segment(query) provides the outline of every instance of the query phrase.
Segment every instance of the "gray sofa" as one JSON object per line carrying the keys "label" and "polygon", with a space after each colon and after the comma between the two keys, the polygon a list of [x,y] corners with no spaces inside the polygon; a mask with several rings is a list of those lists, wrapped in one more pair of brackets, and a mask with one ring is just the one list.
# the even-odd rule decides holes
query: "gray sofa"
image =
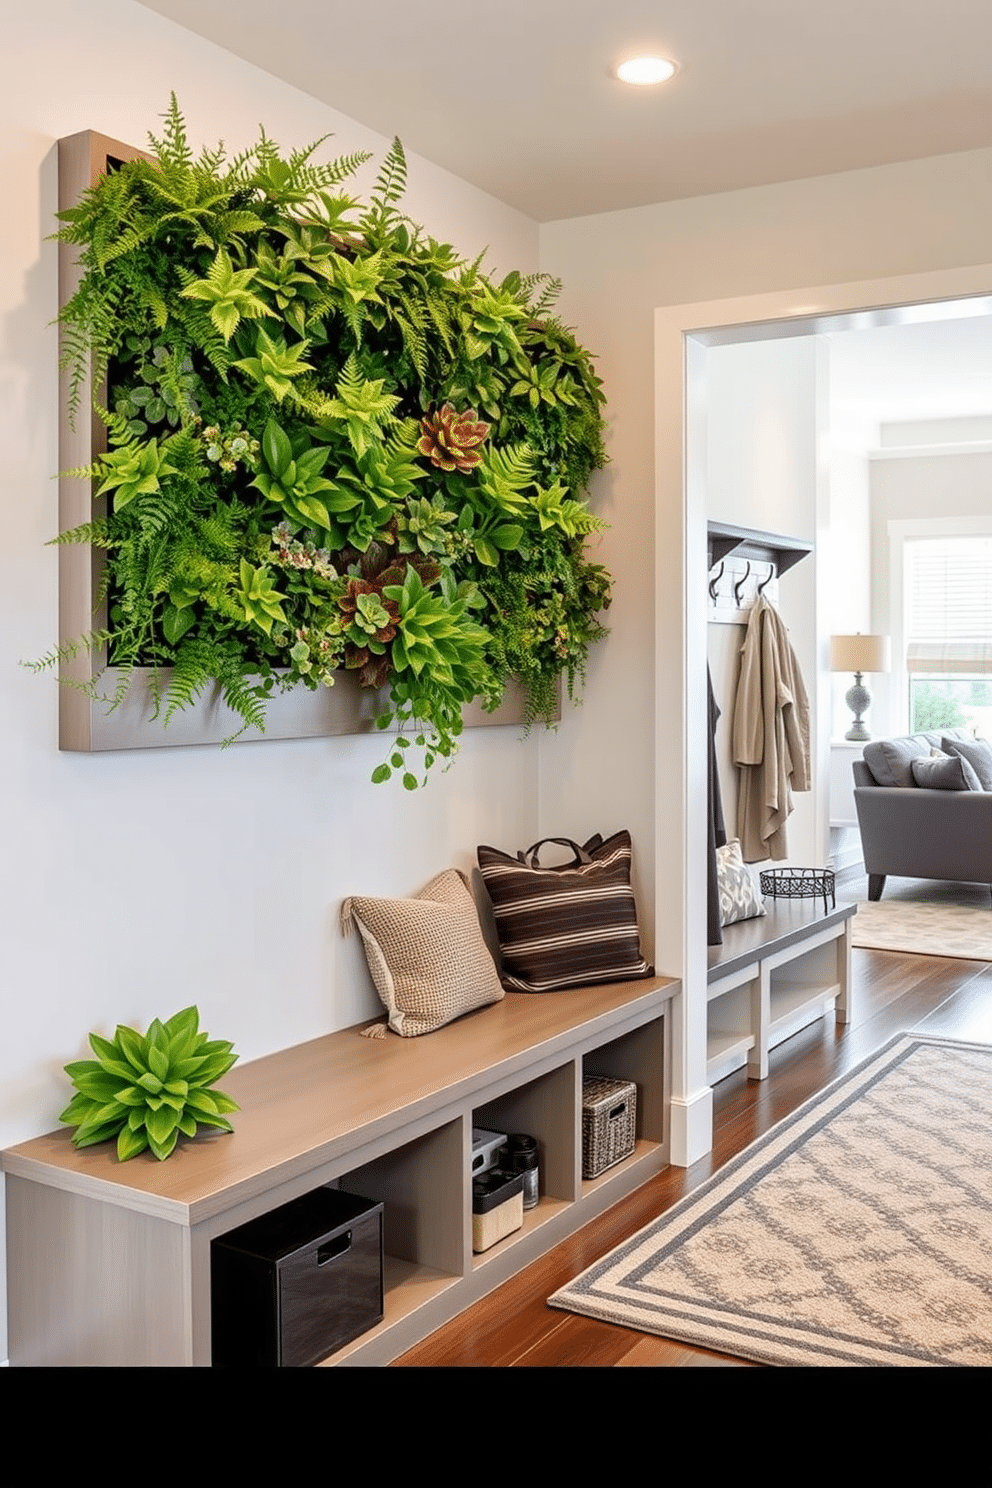
{"label": "gray sofa", "polygon": [[[970,788],[924,788],[914,781],[913,762],[927,760],[933,748],[940,749],[942,738],[961,742],[974,755],[976,740],[963,729],[947,729],[865,744],[863,760],[854,761],[855,798],[870,900],[880,900],[887,875],[992,884],[992,790],[982,787],[982,779],[969,776]],[[928,767],[917,765],[918,775]]]}

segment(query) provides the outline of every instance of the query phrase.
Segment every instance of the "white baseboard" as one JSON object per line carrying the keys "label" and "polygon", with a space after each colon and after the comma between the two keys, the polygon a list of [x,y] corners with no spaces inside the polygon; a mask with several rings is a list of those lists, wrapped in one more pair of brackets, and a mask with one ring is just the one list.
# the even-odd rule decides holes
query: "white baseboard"
{"label": "white baseboard", "polygon": [[830,863],[835,875],[863,874],[864,870],[860,834],[857,828],[841,827],[830,827]]}
{"label": "white baseboard", "polygon": [[686,1099],[673,1098],[670,1109],[671,1119],[670,1160],[673,1166],[688,1167],[708,1153],[712,1147],[713,1117],[712,1089],[708,1086]]}

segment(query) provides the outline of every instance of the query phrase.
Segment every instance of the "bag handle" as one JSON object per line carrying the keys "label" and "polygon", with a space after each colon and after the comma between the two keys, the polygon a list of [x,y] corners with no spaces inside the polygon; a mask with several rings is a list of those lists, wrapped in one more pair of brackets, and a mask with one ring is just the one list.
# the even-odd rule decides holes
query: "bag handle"
{"label": "bag handle", "polygon": [[591,863],[591,857],[585,849],[570,839],[558,837],[549,837],[538,842],[528,849],[526,853],[518,852],[518,860],[526,866],[533,869],[540,868],[539,857],[539,851],[546,844],[553,843],[570,848],[574,854],[573,862],[555,866],[567,868]]}

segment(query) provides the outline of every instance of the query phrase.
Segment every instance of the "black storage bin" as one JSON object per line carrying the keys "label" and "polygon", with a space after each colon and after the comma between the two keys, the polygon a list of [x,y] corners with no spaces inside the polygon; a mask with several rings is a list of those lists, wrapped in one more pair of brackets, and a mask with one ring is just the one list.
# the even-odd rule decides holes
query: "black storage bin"
{"label": "black storage bin", "polygon": [[211,1247],[212,1355],[214,1366],[271,1366],[296,1367],[312,1365],[378,1323],[383,1317],[383,1204],[334,1189],[320,1188],[214,1240]]}

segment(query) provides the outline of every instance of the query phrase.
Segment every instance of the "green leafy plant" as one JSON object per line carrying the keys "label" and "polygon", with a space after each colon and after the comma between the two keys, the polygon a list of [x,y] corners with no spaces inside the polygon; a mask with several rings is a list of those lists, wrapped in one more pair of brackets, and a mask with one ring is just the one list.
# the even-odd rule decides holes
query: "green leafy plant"
{"label": "green leafy plant", "polygon": [[162,1023],[156,1018],[143,1036],[131,1027],[119,1025],[112,1041],[91,1032],[88,1040],[97,1059],[73,1062],[64,1067],[78,1092],[58,1119],[76,1128],[71,1141],[80,1148],[117,1138],[117,1158],[123,1162],[149,1148],[160,1161],[172,1154],[180,1134],[193,1138],[199,1125],[228,1132],[234,1130],[225,1115],[240,1109],[230,1097],[210,1087],[237,1062],[231,1042],[214,1040],[199,1031],[199,1011],[193,1005]]}
{"label": "green leafy plant", "polygon": [[[390,696],[380,722],[403,736],[372,778],[420,783],[408,755],[419,749],[425,770],[455,754],[464,704],[476,698],[496,707],[511,676],[525,683],[529,719],[553,716],[562,675],[571,694],[583,677],[588,647],[606,632],[596,616],[610,603],[609,577],[586,561],[582,540],[601,526],[584,497],[590,474],[604,463],[602,389],[588,353],[552,314],[558,282],[513,271],[497,283],[400,213],[407,166],[398,140],[390,149],[365,206],[340,189],[364,156],[317,162],[317,143],[285,155],[267,135],[231,160],[220,146],[194,154],[174,97],[160,138],[149,136],[155,158],[123,162],[62,215],[61,239],[77,248],[83,276],[60,316],[74,408],[87,376],[106,377],[108,448],[84,471],[107,510],[57,540],[91,544],[105,555],[103,590],[109,620],[92,631],[121,678],[112,701],[122,698],[129,668],[168,668],[150,686],[163,722],[214,686],[245,727],[261,727],[274,688],[330,685],[339,667]],[[42,665],[70,654],[62,645]]]}

